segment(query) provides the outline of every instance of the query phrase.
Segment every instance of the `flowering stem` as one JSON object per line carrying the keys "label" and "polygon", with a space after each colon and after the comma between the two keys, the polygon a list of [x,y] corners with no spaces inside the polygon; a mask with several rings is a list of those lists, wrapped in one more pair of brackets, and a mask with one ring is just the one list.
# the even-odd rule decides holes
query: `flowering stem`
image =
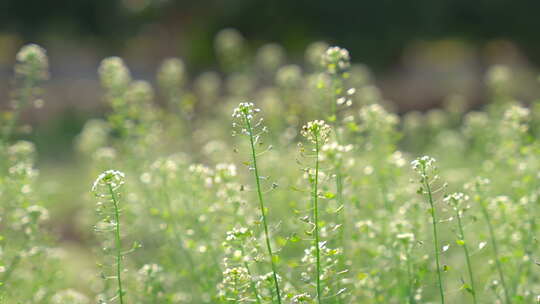
{"label": "flowering stem", "polygon": [[506,286],[504,274],[502,270],[502,267],[500,262],[498,249],[493,227],[491,221],[489,214],[484,201],[480,198],[480,205],[482,213],[487,224],[490,237],[493,248],[493,253],[494,251],[496,265],[499,276],[504,293],[506,304],[511,303],[507,288]]}
{"label": "flowering stem", "polygon": [[271,245],[269,236],[267,220],[263,197],[261,189],[260,180],[257,163],[253,131],[250,120],[248,119],[247,114],[243,115],[245,121],[250,141],[251,153],[252,155],[253,169],[256,182],[257,193],[259,202],[259,205],[262,217],[265,236],[265,240],[267,249],[269,255],[276,292],[278,303],[281,304],[281,296],[277,274],[276,268],[274,262],[274,257]]}
{"label": "flowering stem", "polygon": [[[341,208],[342,220],[342,226],[339,231],[338,238],[339,243],[343,247],[344,255],[339,260],[339,266],[344,269],[345,266],[345,260],[347,255],[346,245],[349,244],[345,241],[345,237],[347,226],[347,211],[345,205],[343,191],[343,180],[344,178],[342,170],[342,163],[341,159],[337,159],[334,165],[335,172],[336,194],[336,200],[338,204],[338,208]],[[335,92],[338,90],[340,82],[339,78],[333,75],[331,101],[333,117],[329,120],[333,122],[336,141],[339,146],[342,142],[340,134],[340,130],[338,124],[338,110],[336,104],[336,100],[339,95]],[[342,297],[338,296],[338,303],[342,303]],[[341,281],[338,281],[338,289],[341,289]]]}
{"label": "flowering stem", "polygon": [[473,273],[470,260],[470,257],[467,244],[465,241],[465,237],[460,212],[458,208],[456,208],[456,216],[458,224],[459,232],[459,237],[462,242],[464,253],[466,260],[467,268],[469,276],[471,287],[471,291],[473,299],[473,303],[476,304],[477,302],[476,296],[476,292]]}
{"label": "flowering stem", "polygon": [[119,215],[118,200],[116,194],[113,189],[111,184],[108,184],[108,188],[111,195],[114,208],[116,227],[115,231],[116,253],[117,264],[116,266],[118,289],[118,293],[120,304],[123,304],[123,292],[121,278],[121,262],[122,256],[121,249],[120,226]]}
{"label": "flowering stem", "polygon": [[435,209],[430,185],[427,179],[427,175],[424,167],[422,171],[422,179],[423,183],[426,188],[427,192],[427,198],[430,205],[430,212],[432,217],[432,221],[434,244],[434,249],[436,262],[438,282],[440,295],[441,299],[441,303],[444,304],[445,302],[440,265],[439,256],[438,238],[437,229],[437,221]]}
{"label": "flowering stem", "polygon": [[317,299],[319,304],[322,303],[321,299],[320,268],[320,259],[319,236],[319,231],[318,208],[318,187],[319,165],[319,136],[320,135],[316,134],[315,139],[315,176],[313,186],[312,201],[313,199],[313,214],[315,229],[315,239],[314,243],[316,251],[316,271]]}

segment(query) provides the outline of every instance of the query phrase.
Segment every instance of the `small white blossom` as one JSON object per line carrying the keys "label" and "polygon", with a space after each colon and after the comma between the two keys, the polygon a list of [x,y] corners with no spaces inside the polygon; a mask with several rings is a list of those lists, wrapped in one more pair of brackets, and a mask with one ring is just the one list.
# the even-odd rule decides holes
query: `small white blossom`
{"label": "small white blossom", "polygon": [[324,144],[328,140],[331,129],[329,125],[325,121],[321,120],[314,120],[316,121],[311,121],[304,125],[301,130],[301,135],[313,143],[317,142],[320,144]]}
{"label": "small white blossom", "polygon": [[92,186],[92,190],[94,193],[98,193],[101,187],[111,187],[113,191],[119,189],[125,182],[125,174],[117,170],[107,170],[99,175]]}
{"label": "small white blossom", "polygon": [[329,74],[335,74],[342,73],[346,71],[350,68],[350,57],[349,53],[346,49],[335,46],[327,49],[322,58],[322,62],[323,66]]}

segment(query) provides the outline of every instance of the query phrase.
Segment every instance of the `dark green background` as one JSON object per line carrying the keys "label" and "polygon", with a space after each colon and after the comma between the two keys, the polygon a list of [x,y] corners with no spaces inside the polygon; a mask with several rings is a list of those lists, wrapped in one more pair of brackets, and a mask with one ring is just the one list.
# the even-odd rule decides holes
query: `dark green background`
{"label": "dark green background", "polygon": [[38,41],[44,37],[53,35],[67,39],[89,39],[106,52],[113,52],[123,48],[125,41],[149,26],[156,25],[180,29],[189,41],[186,55],[192,59],[195,66],[213,63],[211,45],[214,34],[223,27],[236,27],[251,41],[278,41],[297,54],[308,42],[318,39],[325,39],[334,43],[347,46],[355,57],[375,68],[385,68],[395,63],[405,45],[413,39],[435,39],[443,37],[454,37],[475,43],[500,38],[515,42],[534,63],[540,62],[540,17],[540,1],[462,0],[445,1],[427,0],[385,0],[371,1],[351,0],[345,1],[253,0],[156,1],[144,10],[135,12],[127,10],[120,0],[2,0],[0,6],[0,31],[20,34],[24,40]]}

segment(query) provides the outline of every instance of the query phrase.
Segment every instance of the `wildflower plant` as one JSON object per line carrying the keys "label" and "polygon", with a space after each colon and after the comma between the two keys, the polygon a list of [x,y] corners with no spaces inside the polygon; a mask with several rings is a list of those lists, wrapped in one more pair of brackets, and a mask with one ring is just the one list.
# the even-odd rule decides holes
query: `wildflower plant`
{"label": "wildflower plant", "polygon": [[445,304],[445,297],[442,276],[442,268],[440,264],[439,239],[437,225],[438,221],[436,211],[434,195],[439,189],[431,189],[439,178],[437,174],[436,160],[434,158],[427,156],[422,157],[418,158],[411,162],[412,169],[418,174],[420,187],[418,189],[417,193],[423,196],[426,201],[429,205],[429,214],[430,212],[433,231],[433,235],[434,251],[436,266],[438,285],[441,302]]}
{"label": "wildflower plant", "polygon": [[[330,115],[327,120],[333,125],[333,146],[344,147],[340,149],[352,149],[353,147],[345,143],[345,138],[344,129],[345,125],[351,126],[351,122],[344,118],[339,116],[343,111],[351,107],[353,95],[356,93],[356,88],[346,88],[348,78],[350,77],[349,70],[351,66],[349,53],[346,49],[335,46],[327,49],[321,56],[321,63],[323,70],[323,75],[328,78],[328,83],[322,82],[322,86],[327,93],[326,95],[330,102]],[[335,176],[335,199],[341,210],[341,223],[344,227],[340,229],[339,238],[340,245],[344,248],[348,245],[345,239],[348,228],[347,221],[347,216],[350,206],[345,207],[345,193],[346,165],[342,158],[334,158],[332,163]],[[341,260],[341,267],[344,267],[345,261]]]}
{"label": "wildflower plant", "polygon": [[256,190],[259,203],[259,210],[261,214],[264,235],[269,261],[271,268],[277,302],[281,303],[282,299],[276,265],[276,260],[271,243],[267,217],[267,210],[264,203],[263,191],[261,185],[261,179],[263,178],[259,173],[259,169],[257,163],[257,157],[259,153],[257,149],[261,142],[261,135],[267,132],[267,128],[263,124],[263,118],[257,118],[260,109],[256,108],[253,103],[241,103],[234,110],[232,116],[235,121],[233,125],[234,130],[233,135],[239,134],[248,137],[251,151],[251,160],[250,169],[253,173],[255,181]]}
{"label": "wildflower plant", "polygon": [[169,109],[173,113],[182,117],[183,119],[188,120],[192,118],[195,107],[195,101],[191,93],[190,95],[185,87],[187,83],[188,77],[184,61],[178,58],[168,58],[164,60],[159,68],[157,75],[157,82],[161,91],[165,98]]}
{"label": "wildflower plant", "polygon": [[[253,272],[256,267],[255,263],[260,263],[264,261],[263,254],[258,245],[257,239],[253,236],[253,231],[245,227],[236,227],[232,230],[227,232],[226,238],[223,244],[226,253],[223,263],[224,268],[222,281],[218,286],[219,294],[222,299],[226,301],[233,301],[241,303],[249,303],[254,302],[258,303],[267,302],[272,302],[273,298],[272,293],[266,293],[265,290],[261,290],[259,285],[261,281]],[[272,285],[269,289],[273,289]]]}
{"label": "wildflower plant", "polygon": [[477,303],[477,294],[476,290],[472,264],[471,261],[471,256],[469,250],[469,246],[465,240],[465,236],[463,220],[464,212],[470,207],[466,204],[470,197],[460,192],[456,192],[446,196],[444,200],[455,212],[458,230],[456,243],[463,248],[464,255],[467,267],[467,270],[469,278],[469,283],[464,283],[462,288],[467,291],[471,293],[473,299],[473,303]]}
{"label": "wildflower plant", "polygon": [[[15,291],[20,289],[21,284],[25,279],[22,275],[46,256],[46,252],[48,248],[47,235],[43,228],[49,219],[49,211],[44,205],[37,192],[39,171],[36,167],[37,152],[32,142],[22,140],[13,141],[17,128],[19,117],[24,109],[32,103],[36,104],[44,102],[39,98],[42,92],[41,84],[48,79],[48,60],[44,49],[34,44],[30,44],[21,48],[16,57],[15,74],[12,106],[11,110],[5,113],[0,121],[0,196],[2,200],[0,207],[0,220],[2,228],[0,234],[0,300],[13,296],[13,301],[22,302],[31,301],[32,294],[21,294],[17,297]],[[36,279],[35,284],[41,284]]]}
{"label": "wildflower plant", "polygon": [[[330,83],[328,85],[329,98],[331,99],[331,115],[328,119],[331,123],[335,123],[338,118],[337,116],[339,107],[350,107],[352,104],[352,97],[355,93],[357,91],[353,88],[346,89],[345,85],[346,85],[345,81],[349,78],[350,74],[348,72],[351,65],[349,52],[346,49],[335,46],[327,49],[325,53],[322,56],[321,61],[325,74],[328,75]],[[340,130],[336,130],[337,133]]]}
{"label": "wildflower plant", "polygon": [[6,122],[3,122],[2,135],[2,141],[5,142],[10,139],[13,133],[20,115],[24,108],[33,103],[38,106],[42,106],[43,101],[39,98],[42,92],[41,84],[49,78],[48,63],[48,58],[45,49],[35,44],[29,44],[22,47],[16,56],[15,75],[15,87],[12,105],[13,110],[6,115],[8,117]]}
{"label": "wildflower plant", "polygon": [[326,248],[326,242],[321,241],[320,236],[319,201],[320,155],[321,148],[329,139],[331,130],[330,126],[321,120],[315,120],[304,125],[301,130],[301,134],[308,142],[312,148],[304,155],[314,159],[314,163],[313,167],[306,170],[311,186],[311,208],[312,212],[310,222],[313,227],[313,243],[310,249],[306,250],[303,262],[315,265],[314,270],[315,274],[316,292],[317,303],[322,303],[324,295],[323,291],[328,294],[328,290],[322,285],[321,280],[327,278],[323,271],[321,257],[323,252],[325,259],[332,255],[331,253],[336,252]]}
{"label": "wildflower plant", "polygon": [[125,176],[122,172],[114,170],[108,170],[99,175],[92,186],[92,191],[96,196],[100,200],[97,205],[97,211],[101,218],[100,222],[95,227],[96,232],[114,235],[114,241],[110,240],[106,240],[104,244],[104,250],[106,254],[112,254],[115,259],[114,263],[115,273],[112,277],[106,274],[102,274],[105,280],[114,279],[117,283],[117,290],[109,300],[114,301],[118,300],[119,303],[124,304],[125,291],[122,286],[122,275],[124,271],[122,264],[125,254],[122,250],[122,241],[120,223],[120,216],[121,212],[120,205],[120,190],[125,182]]}
{"label": "wildflower plant", "polygon": [[241,33],[235,29],[229,28],[219,31],[217,34],[214,41],[216,53],[223,68],[228,71],[236,71],[246,69],[246,64],[245,60],[246,56],[246,51],[245,40]]}
{"label": "wildflower plant", "polygon": [[106,101],[112,109],[112,113],[108,116],[108,120],[111,125],[112,130],[124,140],[133,141],[139,140],[136,148],[140,149],[142,148],[137,146],[145,146],[144,139],[147,139],[147,135],[152,132],[156,125],[154,124],[157,114],[155,107],[151,104],[154,98],[154,92],[152,87],[147,81],[133,81],[129,70],[122,59],[118,57],[110,57],[103,60],[100,65],[98,71],[102,86],[106,92],[105,97]]}
{"label": "wildflower plant", "polygon": [[511,303],[511,295],[506,281],[506,277],[501,263],[501,259],[498,242],[493,225],[493,220],[487,205],[488,204],[485,192],[491,181],[486,178],[477,177],[477,178],[465,186],[473,192],[473,201],[479,205],[481,212],[488,229],[490,241],[492,247],[495,263],[503,293],[505,303]]}

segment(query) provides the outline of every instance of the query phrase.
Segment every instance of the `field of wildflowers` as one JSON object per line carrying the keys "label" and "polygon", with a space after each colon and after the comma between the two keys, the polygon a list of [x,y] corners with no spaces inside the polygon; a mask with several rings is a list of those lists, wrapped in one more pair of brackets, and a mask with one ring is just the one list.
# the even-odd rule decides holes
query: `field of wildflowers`
{"label": "field of wildflowers", "polygon": [[[156,70],[155,83],[132,79],[129,68],[120,57],[104,58],[97,70],[105,93],[102,100],[109,108],[105,118],[89,120],[74,142],[77,152],[77,178],[51,179],[37,169],[34,143],[20,139],[20,115],[26,108],[47,106],[42,99],[43,83],[49,79],[47,52],[36,44],[25,45],[16,56],[11,109],[0,116],[0,303],[292,303],[342,304],[367,303],[533,303],[540,300],[540,266],[537,234],[540,197],[540,100],[521,102],[512,95],[513,71],[504,66],[492,66],[485,75],[491,102],[480,109],[471,110],[457,98],[440,109],[396,115],[392,103],[382,98],[367,67],[352,63],[348,50],[316,41],[306,49],[304,63],[291,64],[280,44],[265,44],[254,54],[248,53],[245,39],[236,31],[228,28],[218,34],[214,42],[221,69],[191,76],[180,58],[167,58]],[[80,242],[66,242],[54,224],[70,220],[89,236]],[[64,219],[58,201],[66,200],[78,210],[74,219]]]}

